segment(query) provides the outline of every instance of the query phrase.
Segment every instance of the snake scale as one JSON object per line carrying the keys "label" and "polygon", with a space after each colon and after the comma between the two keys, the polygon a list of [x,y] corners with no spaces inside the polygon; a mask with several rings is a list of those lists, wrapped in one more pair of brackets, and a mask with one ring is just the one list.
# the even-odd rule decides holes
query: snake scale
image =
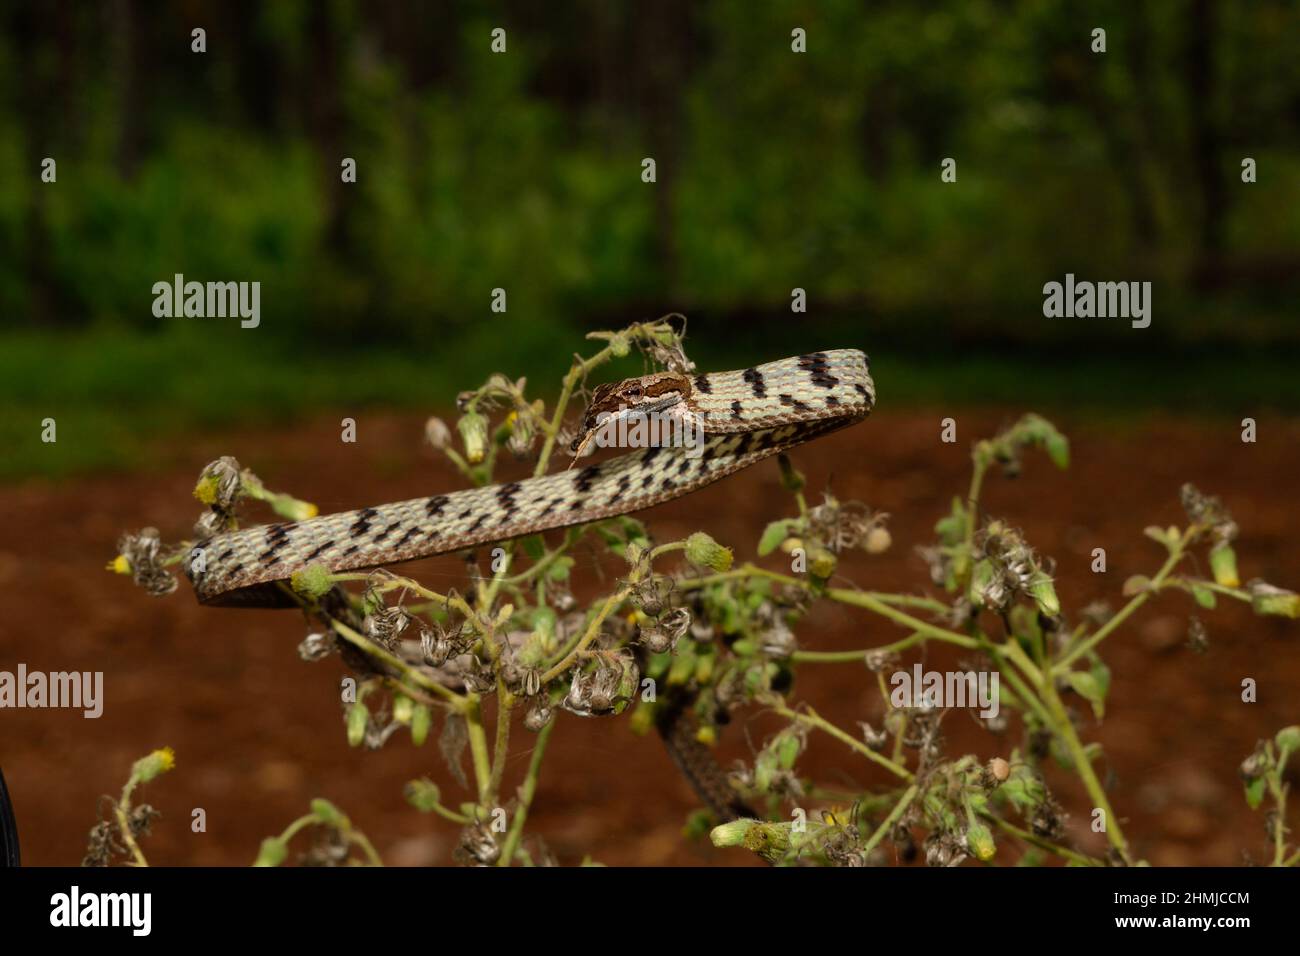
{"label": "snake scale", "polygon": [[[311,564],[336,572],[384,566],[638,511],[694,491],[768,457],[864,418],[874,406],[875,390],[865,353],[841,348],[807,354],[735,371],[695,375],[663,371],[598,388],[583,425],[589,435],[597,403],[615,417],[653,414],[687,416],[702,429],[702,446],[642,447],[598,463],[513,482],[463,490],[307,519],[222,532],[195,544],[202,560],[186,561],[186,569],[201,604],[268,608],[294,606],[294,599],[281,584]],[[720,802],[718,789],[683,735],[680,719],[659,723],[673,757],[705,799],[725,816],[735,812]]]}

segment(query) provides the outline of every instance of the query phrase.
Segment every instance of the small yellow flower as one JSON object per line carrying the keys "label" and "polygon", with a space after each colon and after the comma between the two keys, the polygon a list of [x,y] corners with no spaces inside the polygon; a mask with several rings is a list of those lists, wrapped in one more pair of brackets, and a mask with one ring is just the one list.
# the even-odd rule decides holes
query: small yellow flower
{"label": "small yellow flower", "polygon": [[106,570],[123,575],[131,575],[132,569],[129,560],[123,555],[119,555],[106,564]]}
{"label": "small yellow flower", "polygon": [[220,481],[217,476],[210,474],[204,474],[197,483],[193,492],[194,497],[206,506],[216,503]]}
{"label": "small yellow flower", "polygon": [[173,749],[169,747],[165,747],[153,751],[147,756],[136,761],[133,767],[132,775],[135,780],[140,783],[148,782],[161,774],[170,770],[175,766],[175,757]]}

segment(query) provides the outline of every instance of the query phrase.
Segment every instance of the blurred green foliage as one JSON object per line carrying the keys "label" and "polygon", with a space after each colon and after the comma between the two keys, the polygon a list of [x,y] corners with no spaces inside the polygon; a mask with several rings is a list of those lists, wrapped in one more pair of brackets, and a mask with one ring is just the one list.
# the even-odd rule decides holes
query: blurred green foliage
{"label": "blurred green foliage", "polygon": [[[1043,0],[948,0],[927,4],[809,0],[569,4],[252,1],[59,5],[19,1],[0,5],[0,307],[5,321],[0,397],[16,417],[53,401],[105,409],[119,391],[149,388],[138,405],[169,404],[168,418],[256,415],[276,406],[265,378],[298,378],[289,406],[346,401],[443,402],[489,368],[540,374],[565,363],[581,331],[674,311],[687,312],[700,354],[721,363],[771,359],[774,350],[846,345],[896,357],[897,395],[949,395],[968,369],[1014,368],[1050,396],[1052,356],[1092,354],[1096,370],[1169,366],[1135,381],[1128,402],[1182,402],[1193,385],[1178,368],[1205,362],[1272,404],[1300,405],[1299,388],[1268,371],[1278,349],[1295,347],[1300,255],[1300,32],[1295,0],[1062,3]],[[1121,321],[1043,319],[1041,286],[1069,272],[1085,278],[1154,282],[1154,325],[1138,333]],[[154,318],[151,286],[178,273],[195,280],[261,281],[262,326],[242,331],[233,320]],[[358,382],[335,390],[302,386],[326,372]],[[808,314],[790,316],[792,288],[807,289]],[[998,394],[1000,386],[973,381],[961,400]],[[1258,162],[1258,183],[1240,182],[1242,156]],[[32,428],[6,414],[0,441]],[[940,183],[942,158],[957,159],[957,183]],[[57,184],[39,181],[45,156],[58,160]],[[340,183],[342,158],[356,158],[358,182]],[[489,311],[495,287],[507,289],[509,312]],[[641,182],[641,159],[656,158],[658,182]],[[791,53],[793,28],[807,30],[807,54]],[[1090,51],[1094,27],[1107,29],[1107,53]],[[495,26],[507,29],[507,53],[490,51]],[[193,28],[206,29],[207,53],[190,52]],[[406,381],[407,368],[425,371],[418,388]]]}

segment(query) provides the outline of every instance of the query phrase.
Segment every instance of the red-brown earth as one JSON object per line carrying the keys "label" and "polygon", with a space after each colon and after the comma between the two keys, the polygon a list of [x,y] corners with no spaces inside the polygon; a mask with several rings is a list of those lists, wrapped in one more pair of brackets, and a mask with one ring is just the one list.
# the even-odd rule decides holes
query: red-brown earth
{"label": "red-brown earth", "polygon": [[[430,742],[420,751],[401,733],[376,753],[346,746],[338,700],[339,660],[307,665],[295,652],[305,627],[298,613],[197,607],[185,584],[170,598],[155,600],[103,568],[121,531],[155,524],[169,541],[187,535],[198,508],[190,494],[199,467],[219,454],[233,454],[275,487],[339,510],[453,489],[457,476],[419,442],[423,424],[417,415],[360,415],[357,444],[341,444],[335,418],[291,430],[270,428],[197,438],[179,454],[188,464],[167,472],[0,487],[0,586],[7,599],[0,620],[0,669],[104,671],[106,707],[97,721],[56,710],[0,710],[0,760],[17,806],[25,863],[74,865],[81,859],[99,795],[119,790],[133,760],[157,746],[175,747],[177,768],[144,788],[143,798],[163,812],[144,848],[152,863],[240,865],[253,860],[262,837],[279,831],[319,795],[343,807],[390,864],[448,864],[457,835],[454,825],[413,811],[401,796],[405,781],[427,774],[441,783],[450,803],[464,798]],[[1102,647],[1114,677],[1104,723],[1085,716],[1083,737],[1103,744],[1111,800],[1137,853],[1155,864],[1235,864],[1267,858],[1262,814],[1246,807],[1237,768],[1259,740],[1300,719],[1300,622],[1258,618],[1236,601],[1196,612],[1208,626],[1210,649],[1199,655],[1183,646],[1192,600],[1171,594],[1152,602]],[[1060,422],[1073,440],[1073,466],[1063,473],[1032,453],[1019,480],[990,477],[984,501],[987,513],[1005,517],[1057,563],[1058,588],[1068,613],[1102,597],[1117,607],[1125,578],[1157,568],[1163,552],[1141,534],[1145,525],[1179,523],[1178,488],[1186,480],[1221,496],[1238,520],[1241,576],[1300,587],[1300,509],[1293,477],[1300,462],[1300,421],[1262,418],[1258,443],[1242,444],[1236,424],[1160,417],[1134,423]],[[680,832],[695,799],[655,738],[631,735],[626,718],[580,719],[561,712],[528,826],[562,863],[737,865],[755,863],[745,852],[688,843]],[[924,564],[914,552],[968,481],[968,443],[1014,418],[1011,411],[987,410],[960,415],[958,444],[942,444],[937,411],[885,414],[797,451],[812,494],[825,487],[890,513],[894,547],[884,556],[853,555],[840,566],[845,577],[874,590],[929,590]],[[642,515],[658,541],[703,529],[750,559],[762,527],[792,508],[772,463]],[[883,704],[860,663],[800,668],[793,694],[852,732],[858,719],[878,723]],[[864,612],[822,605],[799,628],[801,647],[821,650],[868,648],[903,636],[895,627]],[[881,774],[832,740],[814,735],[801,769],[831,783],[884,784]],[[991,736],[963,713],[949,713],[944,724],[952,752],[1003,756],[1022,741],[1017,720],[1006,737]],[[1070,815],[1069,838],[1093,853],[1105,847],[1087,827],[1089,804],[1078,779],[1054,769],[1050,779]],[[741,756],[775,724],[767,718],[730,727],[718,754],[725,763]],[[458,581],[456,560],[443,558],[402,568],[436,587]],[[516,726],[508,789],[523,775],[532,737]],[[594,561],[579,559],[575,580],[596,586]],[[1107,549],[1108,573],[1088,569],[1096,546]],[[1258,680],[1259,702],[1242,703],[1241,681]],[[191,832],[191,810],[206,810],[207,832]],[[935,650],[929,664],[950,660]]]}

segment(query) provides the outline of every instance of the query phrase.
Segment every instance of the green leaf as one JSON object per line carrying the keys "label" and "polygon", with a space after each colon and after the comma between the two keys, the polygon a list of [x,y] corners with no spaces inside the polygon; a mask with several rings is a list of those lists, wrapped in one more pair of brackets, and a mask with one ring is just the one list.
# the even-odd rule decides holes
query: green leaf
{"label": "green leaf", "polygon": [[1107,696],[1111,685],[1111,673],[1110,669],[1099,656],[1094,653],[1092,656],[1091,667],[1090,669],[1100,688],[1103,698]]}
{"label": "green leaf", "polygon": [[1214,592],[1203,585],[1192,583],[1190,587],[1193,596],[1198,604],[1207,609],[1214,609],[1216,605],[1216,598]]}
{"label": "green leaf", "polygon": [[1047,453],[1053,462],[1059,469],[1066,470],[1069,466],[1070,456],[1068,439],[1054,429],[1046,437],[1044,442]]}
{"label": "green leaf", "polygon": [[1251,809],[1258,809],[1264,798],[1266,792],[1267,782],[1265,778],[1261,776],[1251,780],[1245,784],[1245,795],[1247,803]]}
{"label": "green leaf", "polygon": [[575,559],[567,555],[558,558],[548,567],[545,573],[547,579],[553,581],[564,581],[569,578],[571,570],[575,563]]}
{"label": "green leaf", "polygon": [[1161,544],[1167,548],[1173,548],[1167,531],[1157,526],[1149,526],[1144,529],[1144,535]]}
{"label": "green leaf", "polygon": [[1094,673],[1081,671],[1070,671],[1067,675],[1067,680],[1074,691],[1091,703],[1095,714],[1099,720],[1103,717],[1106,692],[1106,688]]}
{"label": "green leaf", "polygon": [[1144,575],[1132,575],[1124,583],[1122,589],[1123,596],[1128,597],[1134,596],[1147,590],[1150,586],[1151,582],[1150,578]]}
{"label": "green leaf", "polygon": [[966,511],[960,499],[954,497],[950,515],[938,521],[935,526],[935,530],[943,543],[950,546],[958,544],[964,540],[967,521]]}
{"label": "green leaf", "polygon": [[521,539],[520,543],[526,556],[533,561],[539,560],[545,553],[545,543],[543,537],[539,534],[534,534]]}

